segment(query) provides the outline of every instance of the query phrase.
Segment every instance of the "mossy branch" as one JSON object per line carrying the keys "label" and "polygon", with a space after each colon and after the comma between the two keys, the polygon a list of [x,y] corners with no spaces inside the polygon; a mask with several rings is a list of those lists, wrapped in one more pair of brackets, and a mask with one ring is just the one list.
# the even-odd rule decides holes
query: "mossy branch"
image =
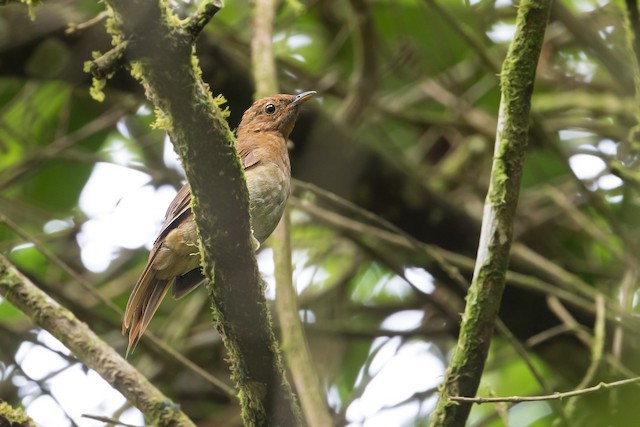
{"label": "mossy branch", "polygon": [[258,270],[251,239],[247,186],[239,159],[234,147],[234,137],[225,119],[227,113],[221,109],[221,98],[213,99],[208,87],[201,78],[201,71],[193,54],[193,39],[187,27],[174,14],[164,1],[106,0],[113,14],[114,40],[134,40],[127,49],[132,75],[140,81],[149,100],[154,104],[157,117],[156,125],[167,130],[176,149],[182,160],[192,193],[192,209],[199,229],[203,271],[213,285],[210,289],[216,326],[228,351],[233,378],[237,385],[244,425],[297,425],[297,420],[290,390],[279,367],[276,346],[264,293],[264,286]]}
{"label": "mossy branch", "polygon": [[85,63],[85,72],[89,72],[96,78],[101,80],[109,77],[126,62],[124,56],[128,44],[127,40],[119,43],[113,48],[104,54],[99,56],[92,60]]}
{"label": "mossy branch", "polygon": [[222,9],[223,5],[222,0],[203,0],[196,12],[188,19],[184,25],[187,34],[191,37],[192,41],[195,41],[209,21]]}
{"label": "mossy branch", "polygon": [[191,420],[181,411],[178,406],[153,386],[146,378],[130,365],[110,346],[103,341],[84,323],[79,320],[69,311],[55,302],[15,268],[7,259],[0,255],[0,294],[37,324],[59,340],[80,360],[88,367],[94,370],[113,387],[119,391],[142,412],[152,425],[165,426],[194,426]]}
{"label": "mossy branch", "polygon": [[520,3],[516,23],[516,31],[503,65],[501,76],[501,98],[494,159],[489,189],[485,204],[478,254],[472,284],[469,290],[458,343],[451,363],[445,375],[440,398],[431,420],[431,426],[462,426],[466,422],[471,406],[468,402],[452,401],[451,396],[473,397],[476,393],[485,363],[504,288],[512,239],[514,218],[518,200],[520,181],[527,143],[531,97],[533,91],[536,68],[550,11],[551,0],[525,0]]}
{"label": "mossy branch", "polygon": [[[136,39],[130,39],[114,37],[114,42],[115,46],[104,54],[96,52],[93,60],[85,62],[84,71],[92,74],[94,78],[92,89],[92,96],[100,102],[105,98],[102,92],[107,80],[113,76],[117,70],[127,64],[127,56],[132,56],[129,47]],[[196,11],[188,18],[178,25],[182,26],[181,36],[185,38],[188,43],[194,43],[207,24],[221,9],[223,5],[221,0],[204,0]],[[110,13],[104,12],[95,18],[107,16],[108,17]],[[130,57],[129,60],[137,58]]]}

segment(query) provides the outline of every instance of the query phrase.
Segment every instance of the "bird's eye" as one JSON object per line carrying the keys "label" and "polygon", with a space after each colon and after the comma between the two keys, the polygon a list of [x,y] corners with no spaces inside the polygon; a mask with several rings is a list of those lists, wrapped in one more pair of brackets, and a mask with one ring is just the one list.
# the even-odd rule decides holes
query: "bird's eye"
{"label": "bird's eye", "polygon": [[276,109],[276,107],[272,104],[267,104],[265,107],[265,111],[267,114],[271,114],[275,113]]}

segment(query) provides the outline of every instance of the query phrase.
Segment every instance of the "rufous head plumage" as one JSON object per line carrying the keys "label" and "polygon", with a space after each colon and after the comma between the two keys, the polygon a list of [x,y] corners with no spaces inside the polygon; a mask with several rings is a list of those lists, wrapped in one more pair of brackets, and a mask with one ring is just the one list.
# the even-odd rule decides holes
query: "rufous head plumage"
{"label": "rufous head plumage", "polygon": [[238,129],[238,136],[245,132],[280,132],[286,141],[289,136],[295,124],[298,114],[300,106],[307,101],[315,96],[317,92],[313,91],[309,91],[296,95],[280,94],[260,99],[254,102],[252,106],[244,113],[241,123]]}

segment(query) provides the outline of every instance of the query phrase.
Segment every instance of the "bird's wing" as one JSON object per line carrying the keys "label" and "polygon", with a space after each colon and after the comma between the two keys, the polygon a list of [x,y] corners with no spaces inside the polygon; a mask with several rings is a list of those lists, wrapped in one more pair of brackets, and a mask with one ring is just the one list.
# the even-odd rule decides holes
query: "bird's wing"
{"label": "bird's wing", "polygon": [[[127,354],[133,349],[142,336],[173,281],[157,277],[157,271],[153,268],[154,262],[166,236],[192,214],[190,206],[191,195],[189,185],[185,184],[179,191],[170,204],[165,215],[165,220],[150,252],[148,261],[132,292],[126,308],[122,329],[123,334],[128,333],[129,340]],[[240,153],[243,166],[246,170],[259,162],[252,150],[246,150]],[[197,275],[191,275],[187,276],[176,291],[174,297],[179,298],[195,287],[192,283],[185,283],[186,278],[193,279]],[[202,275],[198,271],[198,276]]]}
{"label": "bird's wing", "polygon": [[166,235],[191,215],[190,204],[190,187],[186,183],[177,194],[167,209],[165,220],[150,252],[146,266],[134,287],[126,307],[122,329],[122,334],[128,333],[129,340],[127,354],[133,349],[143,334],[171,284],[172,280],[158,278],[156,270],[152,267]]}
{"label": "bird's wing", "polygon": [[248,144],[244,143],[244,148],[239,148],[238,153],[240,157],[243,167],[246,170],[259,163],[259,159],[254,150],[252,144]]}
{"label": "bird's wing", "polygon": [[189,184],[184,184],[172,201],[167,210],[165,215],[165,219],[157,238],[154,243],[154,249],[168,233],[187,217],[191,215],[190,204],[191,197]]}

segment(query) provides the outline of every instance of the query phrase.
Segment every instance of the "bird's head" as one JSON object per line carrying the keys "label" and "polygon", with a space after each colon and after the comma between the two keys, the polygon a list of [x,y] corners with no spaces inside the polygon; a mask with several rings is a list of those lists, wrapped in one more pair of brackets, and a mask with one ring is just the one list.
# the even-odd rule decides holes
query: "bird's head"
{"label": "bird's head", "polygon": [[279,131],[286,140],[293,129],[301,105],[316,95],[316,91],[308,91],[297,95],[280,94],[260,99],[254,102],[252,106],[245,112],[238,128],[238,134],[246,132]]}

